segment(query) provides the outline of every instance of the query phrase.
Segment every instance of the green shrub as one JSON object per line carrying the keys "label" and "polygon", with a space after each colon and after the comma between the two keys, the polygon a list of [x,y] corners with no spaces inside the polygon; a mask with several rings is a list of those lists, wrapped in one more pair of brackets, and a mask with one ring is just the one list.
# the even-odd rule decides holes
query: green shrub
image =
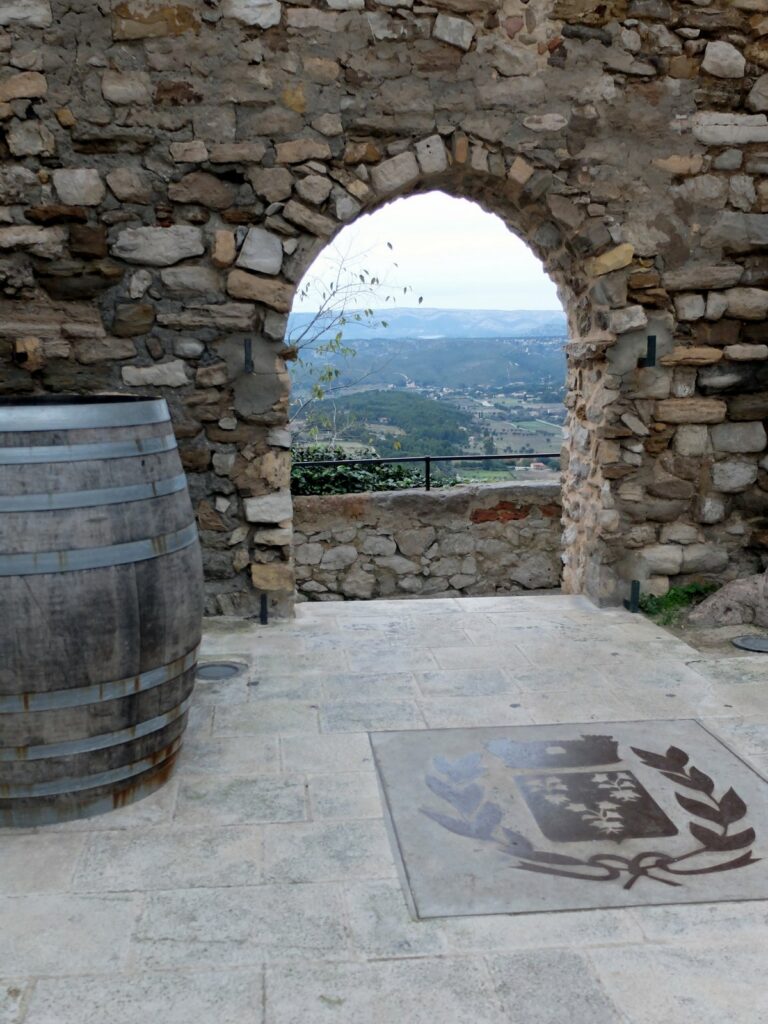
{"label": "green shrub", "polygon": [[[424,473],[412,468],[412,464],[360,465],[340,466],[297,466],[296,462],[318,462],[349,459],[350,453],[340,446],[329,444],[314,444],[293,448],[292,455],[294,464],[292,470],[291,487],[293,495],[322,495],[397,490],[424,486]],[[378,458],[377,451],[372,448],[363,448],[356,453],[361,458]]]}
{"label": "green shrub", "polygon": [[663,596],[644,595],[640,597],[639,606],[642,611],[661,625],[676,625],[687,609],[699,603],[706,597],[719,588],[719,584],[711,582],[693,583],[682,586],[673,587]]}

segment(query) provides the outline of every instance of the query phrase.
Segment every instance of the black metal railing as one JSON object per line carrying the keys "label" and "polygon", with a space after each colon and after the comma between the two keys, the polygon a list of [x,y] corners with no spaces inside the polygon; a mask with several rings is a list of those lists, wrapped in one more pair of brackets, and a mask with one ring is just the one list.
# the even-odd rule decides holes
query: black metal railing
{"label": "black metal railing", "polygon": [[431,469],[433,463],[446,462],[512,461],[517,460],[539,460],[547,458],[560,458],[560,452],[553,453],[533,453],[498,455],[424,456],[411,456],[380,458],[371,458],[313,461],[298,461],[293,463],[293,467],[322,467],[395,464],[400,463],[424,463],[425,490],[431,490]]}

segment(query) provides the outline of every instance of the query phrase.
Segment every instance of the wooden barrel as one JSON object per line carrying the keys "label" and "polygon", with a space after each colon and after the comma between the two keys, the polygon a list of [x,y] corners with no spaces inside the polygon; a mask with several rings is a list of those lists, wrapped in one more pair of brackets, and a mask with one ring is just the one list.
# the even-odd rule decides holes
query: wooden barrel
{"label": "wooden barrel", "polygon": [[201,553],[192,508],[166,403],[162,400],[109,397],[0,399],[0,825],[37,825],[97,814],[129,803],[158,788],[170,775],[180,747],[194,681],[203,610]]}

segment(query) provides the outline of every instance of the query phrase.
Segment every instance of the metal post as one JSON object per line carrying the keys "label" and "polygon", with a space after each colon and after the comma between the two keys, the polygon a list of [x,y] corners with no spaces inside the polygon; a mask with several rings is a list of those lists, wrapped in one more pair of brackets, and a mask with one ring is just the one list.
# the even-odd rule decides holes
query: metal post
{"label": "metal post", "polygon": [[629,600],[624,600],[624,605],[630,612],[635,613],[639,612],[640,585],[640,580],[631,580],[630,596]]}
{"label": "metal post", "polygon": [[268,595],[264,593],[260,595],[260,622],[265,625],[268,624]]}
{"label": "metal post", "polygon": [[425,489],[430,492],[431,489],[431,456],[426,456],[424,460],[425,462]]}

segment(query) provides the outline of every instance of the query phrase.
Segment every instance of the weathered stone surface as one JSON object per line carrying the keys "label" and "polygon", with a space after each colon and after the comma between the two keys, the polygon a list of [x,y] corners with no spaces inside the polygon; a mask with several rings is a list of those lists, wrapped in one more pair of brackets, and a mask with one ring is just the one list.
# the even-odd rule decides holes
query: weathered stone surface
{"label": "weathered stone surface", "polygon": [[741,362],[748,362],[763,361],[768,359],[768,345],[761,344],[757,345],[741,344],[725,346],[723,350],[724,358],[732,361]]}
{"label": "weathered stone surface", "polygon": [[716,627],[729,625],[752,624],[764,627],[768,624],[768,575],[762,574],[728,583],[692,610],[688,616],[688,622],[699,627],[709,626]]}
{"label": "weathered stone surface", "polygon": [[319,175],[310,175],[298,181],[296,185],[296,191],[300,198],[316,205],[321,205],[327,199],[331,192],[334,184],[326,176]]}
{"label": "weathered stone surface", "polygon": [[661,365],[666,366],[686,365],[695,366],[709,365],[719,362],[723,357],[725,350],[706,346],[676,346],[671,353],[661,357],[660,361]]}
{"label": "weathered stone surface", "polygon": [[223,0],[222,13],[224,17],[237,19],[247,25],[255,26],[266,29],[279,24],[281,19],[282,7],[278,0]]}
{"label": "weathered stone surface", "polygon": [[656,544],[641,549],[639,554],[648,572],[653,574],[676,575],[681,571],[683,556],[683,548],[675,544]]}
{"label": "weathered stone surface", "polygon": [[97,170],[85,168],[65,169],[54,170],[52,176],[55,189],[61,202],[73,206],[97,206],[103,201],[106,191],[104,184]]}
{"label": "weathered stone surface", "polygon": [[192,8],[180,3],[149,4],[140,0],[126,0],[113,8],[113,35],[116,40],[133,40],[180,36],[199,29],[200,23],[196,14]]}
{"label": "weathered stone surface", "polygon": [[720,399],[712,398],[674,398],[656,402],[655,416],[658,421],[676,424],[719,424],[725,419],[727,411],[726,403]]}
{"label": "weathered stone surface", "polygon": [[151,103],[152,99],[151,78],[146,72],[122,72],[107,70],[103,75],[101,84],[103,97],[111,103],[118,105],[145,105]]}
{"label": "weathered stone surface", "polygon": [[256,302],[261,302],[280,312],[290,312],[294,291],[293,287],[280,281],[258,277],[242,270],[232,270],[228,276],[227,281],[227,291],[231,296]]}
{"label": "weathered stone surface", "polygon": [[419,166],[423,174],[435,174],[443,172],[448,166],[448,155],[441,136],[433,135],[416,143],[415,149]]}
{"label": "weathered stone surface", "polygon": [[282,241],[278,236],[261,228],[250,228],[236,261],[236,265],[252,271],[268,274],[279,274],[282,265],[283,255]]}
{"label": "weathered stone surface", "polygon": [[145,367],[124,366],[121,372],[123,382],[127,385],[137,387],[152,386],[178,388],[189,384],[185,363],[179,360],[173,360]]}
{"label": "weathered stone surface", "polygon": [[742,458],[725,460],[715,463],[712,468],[712,484],[720,492],[733,493],[745,490],[757,479],[757,463]]}
{"label": "weathered stone surface", "polygon": [[225,209],[233,203],[235,198],[235,189],[230,185],[214,175],[200,171],[196,171],[184,176],[180,181],[172,184],[168,189],[168,197],[175,202],[197,204],[215,209]]}
{"label": "weathered stone surface", "polygon": [[752,320],[763,320],[768,313],[768,290],[753,288],[732,288],[725,292],[725,296],[728,306],[728,314],[734,317]]}
{"label": "weathered stone surface", "polygon": [[627,242],[617,246],[600,256],[592,258],[586,261],[585,268],[588,275],[593,276],[601,276],[623,268],[631,264],[634,253],[634,246]]}
{"label": "weathered stone surface", "polygon": [[245,519],[251,523],[279,523],[291,519],[292,513],[292,505],[290,491],[276,491],[276,492],[258,497],[253,497],[244,499]]}
{"label": "weathered stone surface", "polygon": [[403,189],[418,179],[420,171],[416,158],[413,153],[406,151],[374,167],[371,173],[372,184],[377,192],[381,194],[389,194]]}
{"label": "weathered stone surface", "polygon": [[702,70],[719,78],[741,78],[744,74],[746,61],[742,53],[733,45],[725,41],[715,40],[707,43],[702,64]]}
{"label": "weathered stone surface", "polygon": [[693,116],[693,134],[698,141],[707,145],[724,146],[741,145],[768,141],[768,120],[764,114],[735,114],[711,112],[700,112]]}
{"label": "weathered stone surface", "polygon": [[465,51],[470,49],[475,32],[474,26],[470,21],[445,15],[439,14],[435,21],[433,29],[433,37],[441,41],[457,47]]}
{"label": "weathered stone surface", "polygon": [[755,421],[768,418],[768,391],[764,391],[736,396],[728,399],[728,419],[736,421]]}
{"label": "weathered stone surface", "polygon": [[119,338],[136,336],[146,334],[152,327],[155,317],[154,307],[148,303],[138,304],[119,304],[116,308],[112,328],[113,334]]}
{"label": "weathered stone surface", "polygon": [[109,187],[117,199],[127,202],[145,204],[151,202],[153,193],[151,182],[140,170],[125,167],[116,169],[107,174],[106,180]]}
{"label": "weathered stone surface", "polygon": [[739,283],[743,273],[743,268],[737,264],[692,264],[679,270],[666,272],[662,278],[663,286],[670,291],[685,291],[699,289],[712,289],[729,288]]}
{"label": "weathered stone surface", "polygon": [[46,77],[38,72],[30,71],[17,74],[0,82],[0,103],[6,103],[12,100],[42,98],[47,95],[48,86]]}
{"label": "weathered stone surface", "polygon": [[37,28],[47,28],[52,24],[53,18],[50,0],[8,0],[0,6],[0,26],[10,25],[16,27],[20,27],[26,25]]}
{"label": "weathered stone surface", "polygon": [[736,453],[759,452],[764,451],[768,438],[762,422],[741,422],[739,423],[721,423],[711,429],[710,434],[713,447],[715,451]]}
{"label": "weathered stone surface", "polygon": [[310,138],[301,138],[288,142],[279,143],[276,147],[277,161],[282,164],[291,164],[302,163],[308,160],[322,160],[330,158],[331,152],[329,145],[325,140]]}
{"label": "weathered stone surface", "polygon": [[185,259],[202,255],[206,251],[202,232],[198,227],[186,226],[173,226],[167,228],[153,227],[131,228],[121,231],[111,251],[113,256],[131,263],[157,267],[171,266]]}
{"label": "weathered stone surface", "polygon": [[328,217],[315,211],[292,199],[285,206],[283,212],[285,219],[305,229],[315,235],[328,238],[336,231],[337,225],[335,221]]}
{"label": "weathered stone surface", "polygon": [[270,592],[293,592],[294,578],[292,567],[286,564],[278,563],[270,563],[268,564],[252,564],[250,568],[251,581],[255,589]]}
{"label": "weathered stone surface", "polygon": [[701,319],[704,315],[705,311],[705,301],[702,295],[695,293],[681,293],[674,296],[675,311],[679,320],[690,321]]}
{"label": "weathered stone surface", "polygon": [[645,310],[641,305],[636,305],[620,309],[611,311],[609,318],[609,330],[616,334],[624,334],[645,326],[648,321],[647,315]]}
{"label": "weathered stone surface", "polygon": [[768,74],[763,74],[755,82],[746,99],[746,104],[749,109],[756,112],[764,112],[768,111]]}
{"label": "weathered stone surface", "polygon": [[160,276],[164,286],[172,294],[180,294],[203,295],[221,290],[221,277],[213,270],[204,266],[184,266],[161,270]]}

